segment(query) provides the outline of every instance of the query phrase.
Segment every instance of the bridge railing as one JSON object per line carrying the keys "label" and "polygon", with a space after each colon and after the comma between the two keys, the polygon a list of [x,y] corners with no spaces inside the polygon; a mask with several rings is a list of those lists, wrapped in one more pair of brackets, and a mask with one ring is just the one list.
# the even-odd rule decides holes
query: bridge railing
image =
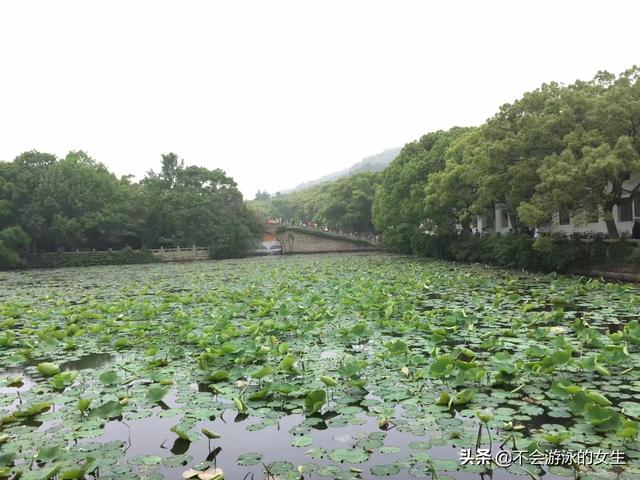
{"label": "bridge railing", "polygon": [[183,252],[195,252],[208,251],[208,247],[198,247],[194,246],[185,248],[179,246],[174,248],[166,248],[162,247],[158,249],[149,249],[154,253],[163,254],[161,253]]}

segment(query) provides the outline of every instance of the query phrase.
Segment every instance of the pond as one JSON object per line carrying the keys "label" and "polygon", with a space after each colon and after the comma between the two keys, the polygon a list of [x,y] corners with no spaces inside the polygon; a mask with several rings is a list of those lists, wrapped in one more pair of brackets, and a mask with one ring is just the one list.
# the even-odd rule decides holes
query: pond
{"label": "pond", "polygon": [[0,478],[21,475],[22,479],[112,478],[343,479],[381,478],[484,479],[640,478],[640,352],[640,289],[635,286],[574,277],[534,274],[380,254],[337,254],[267,257],[211,262],[86,268],[0,273]]}

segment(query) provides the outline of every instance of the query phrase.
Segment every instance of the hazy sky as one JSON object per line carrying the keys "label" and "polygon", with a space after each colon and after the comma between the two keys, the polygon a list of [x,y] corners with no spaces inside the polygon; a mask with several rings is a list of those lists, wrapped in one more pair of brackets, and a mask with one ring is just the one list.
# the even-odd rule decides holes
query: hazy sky
{"label": "hazy sky", "polygon": [[244,195],[252,198],[257,189],[280,190],[343,168],[389,147],[400,146],[430,131],[458,125],[477,125],[495,113],[499,106],[546,82],[589,79],[601,68],[616,73],[640,62],[637,32],[640,3],[631,1],[440,1],[265,1],[34,1],[22,0],[0,3],[0,159],[10,160],[23,151],[35,149],[63,156],[68,150],[83,149],[118,175],[131,173],[141,178],[148,169],[159,169],[160,153],[174,151],[188,163],[223,169],[235,179]]}

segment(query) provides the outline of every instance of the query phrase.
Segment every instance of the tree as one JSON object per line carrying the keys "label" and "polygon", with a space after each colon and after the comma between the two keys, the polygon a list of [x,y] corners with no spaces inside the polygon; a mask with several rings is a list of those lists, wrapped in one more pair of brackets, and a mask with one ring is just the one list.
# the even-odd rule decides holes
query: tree
{"label": "tree", "polygon": [[351,232],[369,233],[374,231],[372,220],[372,207],[375,190],[380,178],[379,173],[365,172],[336,180],[320,186],[320,194],[322,198],[317,216],[322,224],[330,225],[333,229]]}
{"label": "tree", "polygon": [[267,217],[283,218],[287,220],[310,222],[326,225],[333,230],[341,230],[347,232],[371,232],[375,229],[372,224],[371,211],[375,190],[380,178],[379,172],[364,172],[295,191],[288,194],[276,194],[268,200],[252,200],[251,205]]}
{"label": "tree", "polygon": [[19,254],[20,250],[29,245],[30,241],[29,237],[20,226],[6,227],[0,231],[0,268],[11,268],[23,265],[24,263]]}
{"label": "tree", "polygon": [[215,245],[217,256],[237,256],[250,249],[259,230],[254,214],[247,209],[234,181],[222,171],[192,166],[186,167],[176,154],[163,155],[160,173],[150,171],[141,182],[135,184],[130,176],[118,178],[84,152],[71,152],[60,160],[49,154],[32,151],[21,154],[12,162],[0,162],[0,263],[4,266],[17,266],[29,245],[34,249],[48,251],[60,249],[92,248],[99,249],[148,246],[154,247],[169,243],[183,245]]}
{"label": "tree", "polygon": [[458,224],[462,226],[463,235],[471,232],[470,223],[474,214],[473,207],[477,197],[477,191],[475,186],[473,172],[469,164],[478,146],[480,132],[476,129],[459,129],[445,153],[445,165],[442,170],[432,173],[426,182],[425,195],[425,207],[424,214],[432,231],[437,234],[449,234],[453,232]]}
{"label": "tree", "polygon": [[103,165],[98,163],[83,151],[71,152],[63,159],[50,164],[31,194],[31,201],[24,214],[33,218],[23,222],[34,241],[34,245],[40,250],[51,250],[62,247],[71,249],[91,247],[101,249],[120,246],[123,227],[127,216],[124,210],[125,186]]}
{"label": "tree", "polygon": [[262,192],[263,191],[258,190],[255,196],[254,200],[261,201],[267,201],[271,199],[271,195],[266,191]]}
{"label": "tree", "polygon": [[639,194],[637,185],[632,189],[626,189],[624,183],[629,173],[640,173],[640,69],[634,67],[617,78],[606,72],[601,72],[587,85],[578,82],[572,89],[589,93],[589,98],[580,102],[584,110],[583,119],[572,131],[562,138],[562,151],[546,156],[536,172],[541,177],[533,195],[519,207],[518,212],[527,223],[535,225],[548,221],[552,213],[565,209],[574,213],[585,212],[597,215],[599,211],[604,218],[610,238],[618,238],[619,234],[612,213],[613,206],[622,204],[624,199]]}
{"label": "tree", "polygon": [[213,254],[217,257],[238,256],[253,248],[254,240],[257,233],[254,216],[246,209],[242,197],[235,182],[220,169],[211,170],[194,166],[184,167],[184,162],[174,153],[162,155],[162,171],[158,174],[150,170],[142,182],[139,197],[144,207],[143,212],[146,224],[145,244],[154,246],[199,245],[211,245]]}
{"label": "tree", "polygon": [[433,132],[423,136],[420,140],[405,145],[397,158],[383,171],[381,182],[376,191],[373,207],[373,222],[377,229],[382,232],[385,244],[400,251],[411,252],[416,239],[424,234],[426,218],[425,213],[425,187],[430,176],[444,168],[447,149],[458,136],[464,133],[464,129],[455,127],[448,131]]}
{"label": "tree", "polygon": [[583,103],[589,98],[580,85],[571,90],[554,83],[544,85],[532,92],[528,92],[512,104],[503,105],[497,114],[480,127],[479,132],[478,144],[473,156],[469,157],[470,176],[474,179],[477,195],[472,209],[477,212],[482,212],[496,204],[505,204],[514,228],[520,230],[526,228],[519,220],[518,209],[521,203],[529,200],[534,193],[540,180],[538,172],[545,158],[562,151],[562,139],[584,120],[586,115]]}

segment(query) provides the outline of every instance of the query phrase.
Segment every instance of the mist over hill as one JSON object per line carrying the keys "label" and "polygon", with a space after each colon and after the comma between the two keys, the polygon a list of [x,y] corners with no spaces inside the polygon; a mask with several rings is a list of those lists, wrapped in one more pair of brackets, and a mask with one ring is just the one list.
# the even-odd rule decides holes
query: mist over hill
{"label": "mist over hill", "polygon": [[305,189],[319,184],[335,180],[364,172],[374,172],[382,170],[397,157],[401,150],[401,147],[387,149],[377,154],[363,158],[362,160],[348,168],[323,176],[317,179],[305,182],[300,184],[294,188],[281,191],[280,193],[284,194]]}

